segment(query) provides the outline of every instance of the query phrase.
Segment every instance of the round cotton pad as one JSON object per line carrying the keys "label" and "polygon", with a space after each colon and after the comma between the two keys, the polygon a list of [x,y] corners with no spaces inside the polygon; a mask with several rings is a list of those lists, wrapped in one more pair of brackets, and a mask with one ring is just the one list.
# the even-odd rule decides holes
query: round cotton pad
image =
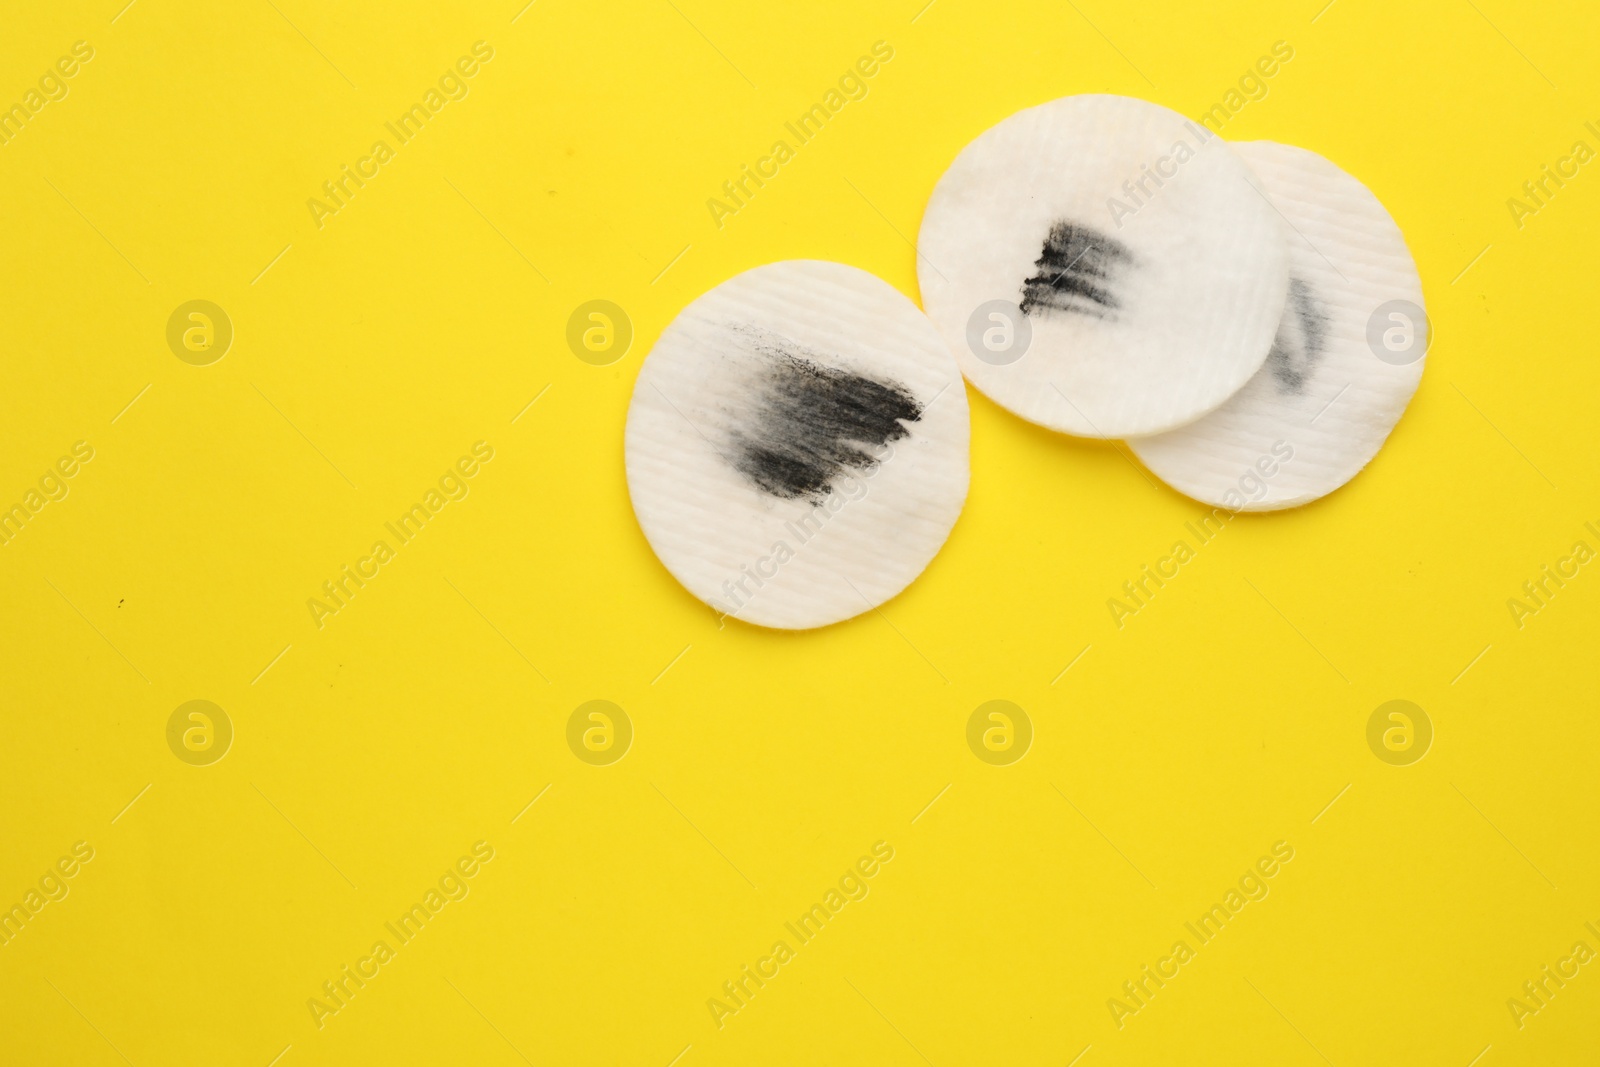
{"label": "round cotton pad", "polygon": [[1012,115],[967,145],[939,181],[925,213],[918,241],[918,272],[924,306],[944,334],[968,380],[1009,411],[1054,429],[1092,438],[1164,432],[1190,422],[1223,403],[1262,366],[1284,306],[1288,281],[1287,230],[1245,165],[1219,137],[1165,108],[1132,98],[1087,94],[1057,100]]}
{"label": "round cotton pad", "polygon": [[1267,141],[1234,145],[1261,178],[1270,197],[1292,226],[1290,297],[1266,364],[1236,396],[1203,419],[1170,433],[1128,442],[1153,473],[1193,499],[1238,511],[1275,510],[1303,504],[1335,490],[1356,475],[1380,449],[1419,384],[1429,337],[1419,276],[1399,228],[1370,190],[1323,157],[1302,149]]}
{"label": "round cotton pad", "polygon": [[664,331],[643,365],[634,389],[626,427],[625,454],[629,493],[643,532],[663,564],[689,591],[722,613],[765,626],[796,629],[826,625],[859,614],[895,596],[923,570],[945,541],[965,501],[969,478],[969,413],[960,373],[937,330],[905,296],[872,274],[833,262],[786,261],[746,271],[696,299]]}

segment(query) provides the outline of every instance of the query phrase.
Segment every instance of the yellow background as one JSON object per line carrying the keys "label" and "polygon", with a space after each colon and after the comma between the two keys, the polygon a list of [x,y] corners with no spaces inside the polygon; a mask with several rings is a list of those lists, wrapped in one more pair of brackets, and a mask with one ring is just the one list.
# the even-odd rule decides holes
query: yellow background
{"label": "yellow background", "polygon": [[[1600,962],[1517,1029],[1505,1002],[1600,923],[1594,564],[1518,630],[1505,602],[1600,522],[1593,316],[1600,173],[1593,163],[1519,230],[1505,201],[1600,123],[1593,8],[1472,0],[1271,4],[878,2],[783,6],[706,0],[366,5],[108,1],[8,5],[0,20],[0,104],[18,99],[79,39],[96,54],[0,154],[6,237],[0,263],[0,502],[10,506],[78,439],[96,455],[0,554],[4,617],[0,904],[9,908],[78,840],[96,855],[0,954],[5,1064],[673,1063],[974,1063],[1579,1064],[1600,1044]],[[1117,446],[1058,437],[1006,415],[973,391],[973,490],[949,543],[922,578],[878,613],[801,635],[725,626],[670,579],[639,534],[623,485],[622,422],[640,359],[682,305],[739,270],[786,257],[832,258],[876,272],[915,297],[913,239],[929,191],[962,144],[1017,109],[1072,92],[1133,93],[1198,117],[1280,39],[1296,54],[1224,132],[1309,146],[1369,183],[1403,227],[1423,275],[1436,337],[1419,393],[1379,459],[1342,492],[1294,513],[1237,519],[1120,631],[1104,602],[1178,540],[1203,508],[1146,478]],[[470,487],[320,631],[305,604],[478,439],[496,450]],[[1279,839],[1296,849],[1270,888],[1120,1030],[1105,1005]],[[748,206],[716,228],[704,203],[880,39],[895,58]],[[871,887],[719,1030],[705,1005],[879,839],[896,850]],[[306,1004],[479,839],[496,857],[321,1030]],[[306,204],[479,39],[494,60],[320,230]],[[622,762],[592,768],[565,747],[566,717],[592,697],[618,702],[637,732]],[[1037,736],[1021,763],[986,766],[965,746],[966,717],[994,697],[1025,707]],[[597,369],[566,349],[568,314],[596,297],[624,306],[637,332],[626,358]],[[1366,747],[1367,717],[1392,697],[1419,703],[1437,732],[1422,762],[1393,768]],[[220,363],[187,366],[165,344],[168,314],[196,297],[226,308],[236,339]],[[217,702],[237,733],[220,763],[189,767],[166,747],[167,717],[191,698]]]}

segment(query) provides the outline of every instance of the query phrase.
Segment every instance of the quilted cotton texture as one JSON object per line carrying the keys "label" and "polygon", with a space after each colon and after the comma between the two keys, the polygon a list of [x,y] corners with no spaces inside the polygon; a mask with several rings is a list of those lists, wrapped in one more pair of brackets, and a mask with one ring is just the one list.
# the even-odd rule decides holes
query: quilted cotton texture
{"label": "quilted cotton texture", "polygon": [[864,612],[895,596],[920,574],[944,543],[964,503],[969,479],[969,416],[960,372],[935,327],[904,295],[870,273],[828,261],[785,261],[747,271],[696,299],[668,326],[643,364],[628,413],[625,448],[629,494],[645,536],[664,565],[689,591],[723,614],[768,627],[799,629],[826,625]]}
{"label": "quilted cotton texture", "polygon": [[918,274],[923,302],[972,383],[1009,411],[1056,430],[1093,438],[1164,432],[1195,420],[1223,403],[1260,369],[1278,325],[1288,290],[1287,229],[1243,162],[1219,136],[1163,107],[1127,97],[1088,95],[1064,98],[1017,113],[979,136],[961,152],[935,187],[918,236]]}
{"label": "quilted cotton texture", "polygon": [[1420,382],[1428,339],[1420,277],[1400,230],[1376,197],[1361,183],[1324,158],[1305,150],[1268,141],[1234,145],[1257,173],[1274,203],[1291,224],[1291,294],[1266,364],[1240,393],[1210,415],[1174,432],[1129,442],[1131,448],[1162,480],[1195,499],[1234,510],[1265,511],[1305,504],[1343,486],[1369,463],[1385,442]]}

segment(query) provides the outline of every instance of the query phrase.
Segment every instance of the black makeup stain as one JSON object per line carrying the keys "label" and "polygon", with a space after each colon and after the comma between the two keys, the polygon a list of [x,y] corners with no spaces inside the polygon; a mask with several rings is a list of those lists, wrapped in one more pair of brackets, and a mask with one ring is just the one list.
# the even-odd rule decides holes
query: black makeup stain
{"label": "black makeup stain", "polygon": [[760,358],[746,407],[734,413],[727,458],[746,479],[763,492],[782,499],[824,500],[834,479],[844,468],[867,471],[878,463],[884,446],[909,434],[905,423],[919,421],[923,408],[903,385],[862,376],[831,365],[821,355],[794,342],[764,331],[740,330]]}
{"label": "black makeup stain", "polygon": [[1119,273],[1133,262],[1132,252],[1120,242],[1079,223],[1063,220],[1053,224],[1043,245],[1042,254],[1034,263],[1040,272],[1025,281],[1022,288],[1023,298],[1019,306],[1023,313],[1033,315],[1038,310],[1056,310],[1105,318],[1122,305],[1112,288]]}
{"label": "black makeup stain", "polygon": [[1309,284],[1298,278],[1291,278],[1287,303],[1267,361],[1281,393],[1303,393],[1316,364],[1326,347],[1329,317]]}

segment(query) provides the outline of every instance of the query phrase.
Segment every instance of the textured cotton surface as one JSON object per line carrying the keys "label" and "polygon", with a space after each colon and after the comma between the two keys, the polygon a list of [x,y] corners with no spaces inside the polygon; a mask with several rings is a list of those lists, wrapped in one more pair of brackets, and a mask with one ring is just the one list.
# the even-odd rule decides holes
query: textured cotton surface
{"label": "textured cotton surface", "polygon": [[[924,307],[940,328],[968,379],[998,403],[1023,417],[1061,431],[1096,438],[1163,432],[1194,420],[1224,402],[1260,368],[1278,325],[1288,287],[1287,229],[1242,161],[1217,135],[1165,108],[1127,97],[1089,95],[1064,98],[1016,113],[966,146],[935,187],[918,239],[918,273]],[[1022,336],[1026,345],[996,353]]]}
{"label": "textured cotton surface", "polygon": [[769,627],[809,628],[850,618],[895,596],[919,574],[942,546],[964,503],[969,478],[969,411],[959,370],[935,328],[910,300],[877,277],[851,267],[822,261],[786,261],[747,271],[694,300],[666,329],[641,367],[628,414],[625,449],[629,492],[643,532],[663,564],[689,591],[724,614]]}
{"label": "textured cotton surface", "polygon": [[1305,503],[1333,491],[1354,477],[1379,451],[1419,384],[1427,342],[1427,322],[1396,302],[1422,309],[1423,297],[1417,269],[1399,229],[1377,198],[1361,183],[1318,154],[1269,141],[1234,145],[1257,172],[1274,202],[1292,224],[1290,298],[1265,366],[1240,393],[1207,417],[1171,433],[1128,442],[1145,464],[1168,484],[1201,501],[1236,510],[1273,510]]}

